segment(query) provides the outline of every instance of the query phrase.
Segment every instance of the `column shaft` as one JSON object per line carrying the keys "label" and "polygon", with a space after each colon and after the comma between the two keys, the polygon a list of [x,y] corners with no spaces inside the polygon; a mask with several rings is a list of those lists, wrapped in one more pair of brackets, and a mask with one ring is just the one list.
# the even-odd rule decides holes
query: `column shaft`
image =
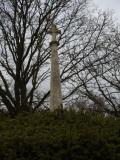
{"label": "column shaft", "polygon": [[61,85],[60,74],[59,63],[57,49],[58,51],[58,45],[56,40],[56,43],[51,43],[51,82],[50,86],[51,84],[50,100],[50,110],[53,111],[57,109],[63,108],[62,107],[62,100]]}

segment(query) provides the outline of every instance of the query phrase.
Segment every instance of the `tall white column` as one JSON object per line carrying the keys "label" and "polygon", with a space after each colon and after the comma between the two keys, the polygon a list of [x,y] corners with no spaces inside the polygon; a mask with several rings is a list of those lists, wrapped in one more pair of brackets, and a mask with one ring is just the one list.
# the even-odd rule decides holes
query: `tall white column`
{"label": "tall white column", "polygon": [[61,87],[60,72],[59,66],[58,53],[58,46],[59,44],[57,40],[57,35],[61,33],[58,29],[56,25],[53,25],[51,29],[47,32],[52,35],[52,40],[50,44],[51,48],[51,75],[50,90],[50,110],[53,111],[57,109],[61,109],[63,107],[62,98]]}

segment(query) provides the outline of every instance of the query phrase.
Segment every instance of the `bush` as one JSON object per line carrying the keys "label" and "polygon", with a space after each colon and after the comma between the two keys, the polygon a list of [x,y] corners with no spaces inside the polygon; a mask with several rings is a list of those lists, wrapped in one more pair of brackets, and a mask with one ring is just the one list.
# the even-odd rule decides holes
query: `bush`
{"label": "bush", "polygon": [[101,115],[97,114],[92,115],[88,113],[84,114],[79,112],[77,113],[70,111],[69,112],[65,111],[60,114],[47,112],[43,111],[38,113],[30,114],[23,114],[19,115],[13,119],[6,116],[1,116],[0,119],[0,160],[120,160],[120,120],[109,117],[105,118]]}

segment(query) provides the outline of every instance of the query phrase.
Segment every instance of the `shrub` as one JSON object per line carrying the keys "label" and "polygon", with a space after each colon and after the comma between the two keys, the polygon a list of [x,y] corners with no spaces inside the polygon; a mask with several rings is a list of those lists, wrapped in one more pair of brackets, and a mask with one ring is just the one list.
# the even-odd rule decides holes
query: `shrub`
{"label": "shrub", "polygon": [[59,114],[43,111],[45,112],[41,112],[32,114],[23,114],[19,115],[13,119],[6,116],[1,116],[0,119],[0,160],[120,160],[120,120],[108,117],[103,117],[102,115],[96,114],[92,115],[88,113],[84,114],[80,112],[76,113],[73,111],[68,111],[70,112],[64,111],[63,113]]}

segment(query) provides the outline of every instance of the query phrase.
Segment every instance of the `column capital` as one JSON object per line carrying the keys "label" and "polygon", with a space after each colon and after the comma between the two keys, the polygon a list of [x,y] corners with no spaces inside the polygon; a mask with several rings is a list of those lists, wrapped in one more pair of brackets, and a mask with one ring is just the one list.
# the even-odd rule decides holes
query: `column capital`
{"label": "column capital", "polygon": [[60,34],[61,34],[61,32],[54,23],[50,29],[49,29],[47,33],[51,35],[52,37],[52,41],[54,44],[56,40],[57,43],[57,35]]}

